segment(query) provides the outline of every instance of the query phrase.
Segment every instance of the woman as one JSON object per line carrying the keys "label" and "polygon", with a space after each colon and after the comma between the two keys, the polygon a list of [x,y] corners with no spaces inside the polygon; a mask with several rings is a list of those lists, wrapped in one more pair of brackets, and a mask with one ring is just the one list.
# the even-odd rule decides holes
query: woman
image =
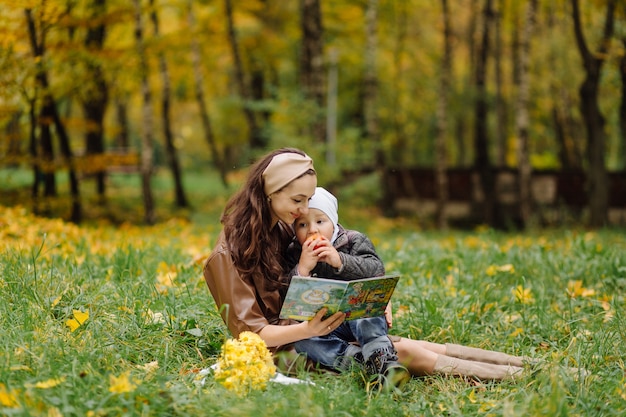
{"label": "woman", "polygon": [[[324,320],[326,309],[321,309],[311,321],[299,322],[279,319],[279,313],[289,280],[296,271],[287,272],[285,255],[294,235],[292,225],[295,220],[308,212],[308,203],[315,191],[317,179],[312,160],[303,152],[297,149],[285,148],[270,152],[251,167],[245,185],[228,201],[221,218],[223,230],[204,268],[204,276],[222,317],[234,338],[244,331],[256,332],[273,352],[291,349],[292,343],[313,337],[328,335],[343,323],[346,314],[339,312]],[[438,373],[476,377],[480,379],[503,379],[521,371],[523,359],[505,354],[449,344],[445,345],[390,336],[398,353],[399,361],[405,365],[414,376]]]}
{"label": "woman", "polygon": [[279,319],[280,308],[288,282],[284,269],[286,263],[283,256],[293,236],[292,223],[301,215],[308,212],[308,202],[315,190],[317,179],[312,159],[298,149],[283,148],[269,153],[251,167],[245,185],[228,201],[221,218],[223,230],[212,253],[205,264],[204,276],[224,320],[234,338],[244,331],[251,331],[258,334],[272,351],[283,350],[296,341],[330,333],[343,322],[345,314],[337,313],[323,321],[325,310],[319,312],[311,321],[299,322]]}

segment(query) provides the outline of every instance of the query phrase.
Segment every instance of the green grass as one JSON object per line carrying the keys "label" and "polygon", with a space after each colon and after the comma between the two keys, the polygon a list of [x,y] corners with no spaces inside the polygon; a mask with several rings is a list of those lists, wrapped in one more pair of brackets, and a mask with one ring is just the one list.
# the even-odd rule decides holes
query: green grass
{"label": "green grass", "polygon": [[[301,373],[299,377],[315,381],[315,385],[269,385],[265,391],[255,391],[241,399],[207,376],[203,387],[198,382],[198,370],[214,364],[227,333],[201,275],[201,259],[209,252],[220,229],[217,219],[227,192],[201,174],[188,177],[196,205],[179,220],[165,207],[159,225],[148,227],[91,222],[83,227],[31,216],[26,209],[0,207],[0,415],[31,416],[48,415],[81,416],[153,415],[208,416],[469,416],[622,416],[626,407],[626,318],[624,312],[626,288],[626,236],[623,230],[558,230],[508,234],[485,230],[443,233],[418,230],[409,219],[386,220],[377,216],[375,211],[342,204],[340,210],[347,226],[364,229],[374,241],[388,269],[403,273],[394,301],[394,334],[444,343],[454,342],[531,356],[545,361],[540,370],[511,382],[475,384],[460,379],[435,376],[413,379],[402,393],[375,395],[366,391],[357,373],[338,376]],[[133,389],[120,393],[110,391],[114,379],[127,374]],[[75,309],[90,316],[73,332],[66,322],[76,318]],[[125,177],[115,180],[118,194],[134,197]],[[571,366],[587,368],[592,376],[580,379],[565,370]],[[163,202],[168,194],[163,185]]]}

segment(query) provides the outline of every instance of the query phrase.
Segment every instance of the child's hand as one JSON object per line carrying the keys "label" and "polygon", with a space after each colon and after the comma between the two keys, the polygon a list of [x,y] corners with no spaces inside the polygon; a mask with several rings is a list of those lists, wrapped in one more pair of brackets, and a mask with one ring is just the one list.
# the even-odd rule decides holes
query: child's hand
{"label": "child's hand", "polygon": [[342,266],[342,262],[338,252],[330,242],[326,239],[325,239],[316,244],[313,253],[317,255],[318,261],[327,263],[337,269],[338,269]]}
{"label": "child's hand", "polygon": [[298,265],[298,273],[303,276],[310,276],[310,271],[314,269],[316,265],[320,260],[316,251],[320,246],[323,241],[328,242],[323,236],[319,235],[311,235],[302,245],[302,249]]}

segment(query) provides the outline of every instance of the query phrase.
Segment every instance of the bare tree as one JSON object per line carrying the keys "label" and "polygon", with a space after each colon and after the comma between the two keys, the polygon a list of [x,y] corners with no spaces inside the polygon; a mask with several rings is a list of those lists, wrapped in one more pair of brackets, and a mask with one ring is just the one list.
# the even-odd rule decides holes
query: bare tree
{"label": "bare tree", "polygon": [[518,168],[518,176],[520,211],[521,220],[524,226],[527,226],[531,216],[532,210],[531,182],[532,168],[530,163],[529,150],[529,110],[528,110],[530,94],[530,73],[529,69],[531,46],[531,39],[534,29],[537,0],[529,0],[526,6],[519,48],[519,57],[517,61],[520,65],[519,72],[519,81],[517,94],[516,117],[515,125],[516,125]]}
{"label": "bare tree", "polygon": [[148,224],[153,224],[155,220],[154,202],[151,185],[151,179],[153,171],[153,132],[152,97],[148,81],[148,76],[149,70],[146,53],[144,39],[144,32],[142,14],[141,0],[133,0],[135,9],[135,38],[138,58],[139,60],[139,71],[141,83],[141,93],[143,98],[142,109],[141,151],[141,170],[142,186],[144,205],[144,221]]}
{"label": "bare tree", "polygon": [[[168,161],[174,182],[175,201],[177,207],[188,207],[189,205],[184,189],[182,181],[182,174],[179,162],[178,152],[174,144],[174,140],[171,125],[171,88],[168,67],[164,52],[161,48],[158,53],[159,68],[162,82],[161,107],[162,113],[164,138],[167,152],[166,157]],[[158,14],[154,0],[150,0],[150,16],[152,21],[155,37],[158,37],[160,32]]]}
{"label": "bare tree", "polygon": [[590,215],[590,226],[597,227],[605,225],[608,219],[608,208],[609,194],[608,175],[605,164],[606,135],[604,130],[605,120],[598,105],[598,97],[602,66],[607,56],[614,27],[614,16],[617,0],[608,0],[602,37],[596,52],[590,50],[584,35],[581,21],[579,0],[571,0],[575,37],[582,60],[586,75],[584,80],[579,89],[581,112],[585,123],[587,134],[587,151],[588,159],[587,180]]}

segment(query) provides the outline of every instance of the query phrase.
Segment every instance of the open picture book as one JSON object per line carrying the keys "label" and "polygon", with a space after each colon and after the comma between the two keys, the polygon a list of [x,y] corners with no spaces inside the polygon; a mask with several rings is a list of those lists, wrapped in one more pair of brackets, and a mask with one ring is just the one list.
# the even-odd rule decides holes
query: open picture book
{"label": "open picture book", "polygon": [[373,277],[350,281],[345,281],[316,277],[310,277],[294,276],[291,281],[280,314],[280,319],[293,319],[302,321],[311,320],[322,307],[328,307],[327,317],[338,311],[346,312],[346,320],[382,316],[399,280],[399,275],[384,275],[386,276]]}

